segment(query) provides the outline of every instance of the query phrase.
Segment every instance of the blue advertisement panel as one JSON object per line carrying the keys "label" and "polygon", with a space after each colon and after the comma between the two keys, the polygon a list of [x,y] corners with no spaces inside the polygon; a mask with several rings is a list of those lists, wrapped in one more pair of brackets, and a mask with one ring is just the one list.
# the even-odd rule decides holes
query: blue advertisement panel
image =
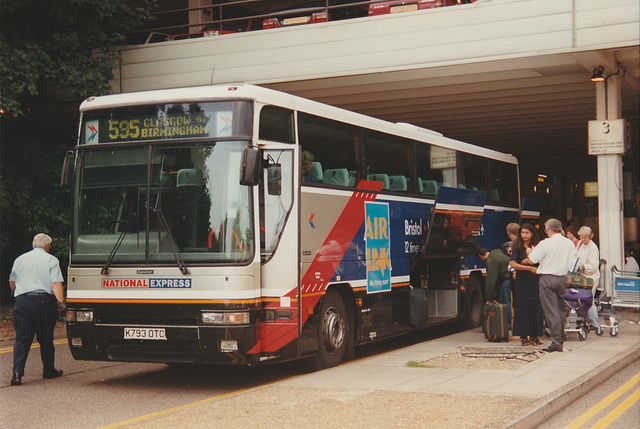
{"label": "blue advertisement panel", "polygon": [[367,260],[367,293],[377,293],[391,290],[391,271],[390,238],[389,205],[385,203],[365,202],[365,237]]}

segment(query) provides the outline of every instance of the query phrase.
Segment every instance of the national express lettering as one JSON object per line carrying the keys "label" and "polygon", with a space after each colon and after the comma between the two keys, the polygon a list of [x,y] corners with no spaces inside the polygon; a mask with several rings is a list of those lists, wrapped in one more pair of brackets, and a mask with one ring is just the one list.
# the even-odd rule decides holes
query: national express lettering
{"label": "national express lettering", "polygon": [[186,278],[179,278],[175,279],[167,278],[154,278],[148,279],[102,279],[102,288],[192,288],[192,279]]}

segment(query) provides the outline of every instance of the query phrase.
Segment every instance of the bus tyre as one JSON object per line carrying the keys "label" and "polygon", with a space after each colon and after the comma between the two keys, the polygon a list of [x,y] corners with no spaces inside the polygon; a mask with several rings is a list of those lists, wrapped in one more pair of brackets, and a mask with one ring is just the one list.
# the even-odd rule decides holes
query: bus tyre
{"label": "bus tyre", "polygon": [[467,289],[465,297],[465,308],[464,308],[467,325],[472,328],[480,326],[482,322],[482,313],[483,303],[482,292],[479,279],[475,276],[471,275],[469,278],[466,285]]}
{"label": "bus tyre", "polygon": [[330,290],[326,294],[323,300],[319,316],[318,337],[318,349],[315,358],[315,369],[322,369],[337,366],[342,360],[345,354],[348,331],[348,325],[346,317],[346,310],[341,296],[335,291]]}

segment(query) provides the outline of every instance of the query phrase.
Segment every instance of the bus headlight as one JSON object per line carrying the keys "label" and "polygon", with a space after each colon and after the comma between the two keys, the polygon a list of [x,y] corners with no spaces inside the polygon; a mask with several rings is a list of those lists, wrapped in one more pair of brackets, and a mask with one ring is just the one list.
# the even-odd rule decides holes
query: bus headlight
{"label": "bus headlight", "polygon": [[228,325],[244,325],[249,324],[250,320],[250,316],[248,312],[211,312],[207,311],[202,313],[202,323],[205,324]]}
{"label": "bus headlight", "polygon": [[94,312],[91,310],[66,310],[66,320],[70,322],[94,322]]}

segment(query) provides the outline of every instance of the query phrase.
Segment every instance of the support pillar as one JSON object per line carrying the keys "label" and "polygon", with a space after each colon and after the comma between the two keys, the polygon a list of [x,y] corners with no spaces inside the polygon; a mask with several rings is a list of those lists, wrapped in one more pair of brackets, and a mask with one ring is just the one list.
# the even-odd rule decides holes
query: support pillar
{"label": "support pillar", "polygon": [[[597,155],[598,191],[599,241],[600,257],[607,260],[609,269],[615,265],[619,270],[623,268],[624,254],[623,207],[623,191],[622,156],[618,154]],[[621,80],[619,75],[609,77],[605,82],[596,83],[596,120],[611,120],[618,119],[621,113]],[[608,296],[612,296],[610,276],[606,276],[605,290]]]}

